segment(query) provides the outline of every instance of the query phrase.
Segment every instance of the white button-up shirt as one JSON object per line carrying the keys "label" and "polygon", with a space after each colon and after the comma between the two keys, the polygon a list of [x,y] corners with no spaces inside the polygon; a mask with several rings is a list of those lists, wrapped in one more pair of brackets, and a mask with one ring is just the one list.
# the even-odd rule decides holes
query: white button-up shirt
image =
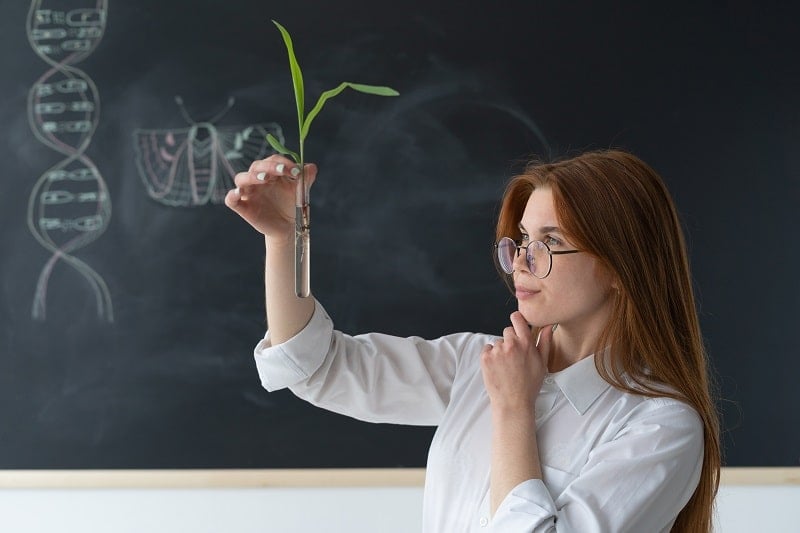
{"label": "white button-up shirt", "polygon": [[423,508],[423,531],[427,533],[496,532],[668,532],[680,510],[690,498],[699,480],[703,455],[703,426],[697,413],[687,404],[668,398],[649,398],[620,391],[601,379],[590,356],[561,371],[546,376],[535,406],[536,429],[543,479],[530,479],[513,488],[492,517],[489,510],[490,444],[492,431],[489,401],[478,362],[482,348],[498,337],[483,334],[458,333],[431,340],[415,337],[403,338],[375,333],[351,336],[338,332],[318,301],[310,323],[292,339],[272,347],[267,333],[255,348],[255,360],[263,386],[270,391],[288,387],[299,397],[323,408],[369,422],[437,426],[428,455]]}

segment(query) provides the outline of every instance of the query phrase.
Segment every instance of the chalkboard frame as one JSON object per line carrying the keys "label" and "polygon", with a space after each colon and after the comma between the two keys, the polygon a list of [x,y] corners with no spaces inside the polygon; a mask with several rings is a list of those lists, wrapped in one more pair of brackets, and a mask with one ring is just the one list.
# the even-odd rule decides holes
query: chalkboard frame
{"label": "chalkboard frame", "polygon": [[[0,489],[85,488],[111,489],[116,488],[268,488],[351,487],[420,487],[424,486],[425,468],[380,468],[376,469],[168,469],[149,470],[145,469],[117,470],[0,470]],[[722,467],[720,485],[800,486],[800,467]]]}

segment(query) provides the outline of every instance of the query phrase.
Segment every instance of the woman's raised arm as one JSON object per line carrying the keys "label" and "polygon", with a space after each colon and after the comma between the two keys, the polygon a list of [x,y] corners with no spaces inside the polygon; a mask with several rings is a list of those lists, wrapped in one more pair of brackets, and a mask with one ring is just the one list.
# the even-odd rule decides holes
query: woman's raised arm
{"label": "woman's raised arm", "polygon": [[[267,320],[272,344],[279,344],[292,337],[305,327],[314,312],[314,298],[301,298],[295,295],[294,265],[295,198],[300,168],[288,158],[278,155],[273,155],[265,159],[253,162],[248,171],[235,175],[235,189],[228,192],[224,203],[239,215],[260,233],[264,235],[266,251],[265,268],[265,291]],[[310,187],[316,177],[317,169],[315,164],[305,164],[305,178]]]}

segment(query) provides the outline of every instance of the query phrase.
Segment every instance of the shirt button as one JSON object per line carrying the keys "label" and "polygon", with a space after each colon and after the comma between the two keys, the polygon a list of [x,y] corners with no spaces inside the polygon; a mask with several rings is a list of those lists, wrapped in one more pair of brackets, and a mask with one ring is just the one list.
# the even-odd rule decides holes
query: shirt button
{"label": "shirt button", "polygon": [[548,384],[552,384],[554,383],[554,379],[553,378],[548,376],[544,380],[544,382]]}
{"label": "shirt button", "polygon": [[486,516],[480,518],[480,525],[481,527],[485,527],[488,525],[489,521],[489,520]]}

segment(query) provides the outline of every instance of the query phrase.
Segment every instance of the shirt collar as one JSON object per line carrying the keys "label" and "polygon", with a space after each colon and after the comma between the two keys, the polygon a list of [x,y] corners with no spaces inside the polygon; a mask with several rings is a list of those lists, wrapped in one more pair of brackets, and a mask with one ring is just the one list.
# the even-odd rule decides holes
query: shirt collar
{"label": "shirt collar", "polygon": [[550,375],[554,380],[572,406],[582,416],[602,393],[609,388],[610,384],[601,377],[596,368],[594,354],[575,363],[561,371]]}

